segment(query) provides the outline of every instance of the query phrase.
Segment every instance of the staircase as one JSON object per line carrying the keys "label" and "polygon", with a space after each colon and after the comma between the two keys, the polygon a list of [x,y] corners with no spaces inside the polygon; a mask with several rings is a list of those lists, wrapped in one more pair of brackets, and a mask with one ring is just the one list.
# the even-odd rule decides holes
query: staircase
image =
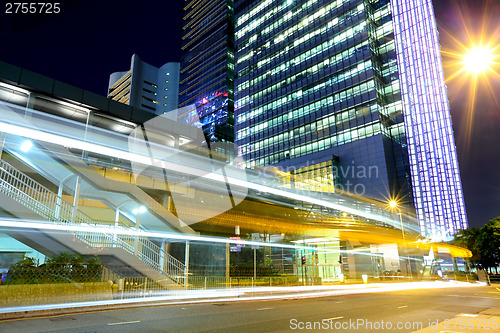
{"label": "staircase", "polygon": [[[79,226],[106,226],[114,228],[118,231],[132,228],[122,224],[117,227],[113,224],[107,224],[93,219],[79,210],[53,192],[4,161],[0,159],[0,192],[51,223],[56,225]],[[120,249],[135,257],[158,273],[162,274],[177,284],[185,284],[186,266],[147,238],[134,236],[122,235],[111,233],[87,231],[67,231],[80,241],[93,249],[111,248],[115,250]]]}

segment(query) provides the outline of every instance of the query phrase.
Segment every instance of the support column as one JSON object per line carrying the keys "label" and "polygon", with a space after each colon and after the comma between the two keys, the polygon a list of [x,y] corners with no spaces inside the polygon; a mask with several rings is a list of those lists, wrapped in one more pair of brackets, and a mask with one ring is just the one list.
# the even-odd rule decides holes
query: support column
{"label": "support column", "polygon": [[256,281],[256,268],[257,264],[256,259],[257,261],[256,256],[256,247],[254,244],[254,281]]}
{"label": "support column", "polygon": [[26,104],[25,113],[25,118],[27,119],[31,118],[31,110],[34,108],[36,96],[37,96],[35,93],[31,92],[27,94],[29,95],[28,96]]}
{"label": "support column", "polygon": [[75,214],[78,209],[79,198],[80,188],[80,178],[81,177],[77,176],[76,181],[74,194],[73,207],[71,222],[74,223],[75,218]]}
{"label": "support column", "polygon": [[119,221],[120,211],[119,209],[116,209],[115,215],[115,219],[114,223],[115,231],[113,237],[113,247],[115,247],[117,242],[117,235],[116,228],[118,228]]}
{"label": "support column", "polygon": [[56,201],[55,214],[55,218],[58,219],[59,219],[61,211],[62,199],[63,190],[64,186],[62,181],[59,185],[57,197]]}
{"label": "support column", "polygon": [[226,286],[229,286],[230,274],[230,244],[228,243],[226,243],[226,280]]}
{"label": "support column", "polygon": [[[138,252],[139,242],[139,238],[138,234],[135,235],[134,246],[134,255],[137,256]],[[140,229],[140,217],[141,213],[139,212],[137,213],[136,224],[136,231],[138,232]]]}
{"label": "support column", "polygon": [[2,132],[0,136],[0,159],[2,158],[3,150],[5,142],[5,136],[6,136],[5,132]]}
{"label": "support column", "polygon": [[[87,142],[87,133],[90,120],[93,114],[92,111],[88,111],[87,114],[85,129],[84,136],[84,142]],[[88,155],[88,151],[84,150],[83,152],[82,150],[82,159],[85,160],[87,159]]]}
{"label": "support column", "polygon": [[189,241],[186,241],[185,250],[185,273],[184,271],[185,277],[185,287],[188,288],[188,283],[189,265],[189,248],[190,244]]}
{"label": "support column", "polygon": [[167,208],[169,212],[174,213],[174,209],[173,200],[171,195],[168,195],[168,203]]}
{"label": "support column", "polygon": [[162,240],[161,244],[161,248],[160,265],[161,271],[164,273],[166,273],[166,259],[165,261],[166,253],[166,240]]}

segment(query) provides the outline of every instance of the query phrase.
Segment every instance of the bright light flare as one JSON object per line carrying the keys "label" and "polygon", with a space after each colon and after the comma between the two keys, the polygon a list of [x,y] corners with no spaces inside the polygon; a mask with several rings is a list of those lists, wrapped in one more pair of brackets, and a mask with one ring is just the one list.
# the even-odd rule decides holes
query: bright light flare
{"label": "bright light flare", "polygon": [[463,57],[463,64],[466,71],[476,75],[483,73],[488,70],[490,70],[494,62],[494,58],[493,51],[487,47],[480,46],[478,47],[474,47],[467,52]]}
{"label": "bright light flare", "polygon": [[33,144],[30,140],[28,140],[26,141],[22,144],[20,149],[24,152],[27,152],[32,148]]}
{"label": "bright light flare", "polygon": [[133,214],[143,213],[147,211],[146,207],[145,206],[141,206],[138,208],[132,210]]}

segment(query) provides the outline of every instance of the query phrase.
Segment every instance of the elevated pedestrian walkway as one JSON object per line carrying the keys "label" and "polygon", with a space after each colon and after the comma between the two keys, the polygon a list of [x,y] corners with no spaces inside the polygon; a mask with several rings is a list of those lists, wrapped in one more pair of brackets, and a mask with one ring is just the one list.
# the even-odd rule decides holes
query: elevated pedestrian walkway
{"label": "elevated pedestrian walkway", "polygon": [[[47,232],[41,229],[35,232],[26,232],[11,228],[7,231],[9,235],[42,253],[49,255],[66,251],[87,255],[109,256],[132,268],[141,274],[146,276],[167,286],[184,283],[185,265],[152,241],[144,237],[130,236],[108,232],[93,231],[91,227],[106,225],[101,221],[97,221],[80,211],[77,207],[51,191],[46,187],[4,161],[0,159],[0,205],[1,209],[20,220],[27,221],[38,221],[60,226],[82,226],[89,227],[88,231]],[[113,228],[130,229],[127,225],[120,224],[108,225]]]}

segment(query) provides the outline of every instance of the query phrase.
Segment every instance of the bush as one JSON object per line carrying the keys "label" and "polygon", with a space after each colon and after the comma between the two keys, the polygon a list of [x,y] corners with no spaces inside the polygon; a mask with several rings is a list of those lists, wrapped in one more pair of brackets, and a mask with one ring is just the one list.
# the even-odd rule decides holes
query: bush
{"label": "bush", "polygon": [[9,269],[5,284],[36,284],[51,283],[86,282],[98,282],[101,278],[102,266],[98,257],[93,257],[88,260],[84,260],[80,255],[73,255],[66,253],[61,253],[47,260],[47,263],[40,265],[32,258],[24,256],[13,266]]}

